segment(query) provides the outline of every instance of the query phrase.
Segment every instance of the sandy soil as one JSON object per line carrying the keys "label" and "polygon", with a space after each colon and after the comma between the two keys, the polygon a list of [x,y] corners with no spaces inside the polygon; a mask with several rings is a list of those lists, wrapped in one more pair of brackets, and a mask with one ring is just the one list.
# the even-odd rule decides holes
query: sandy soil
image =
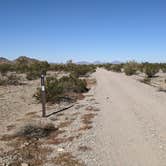
{"label": "sandy soil", "polygon": [[[40,80],[34,81],[27,81],[27,84],[19,86],[12,86],[0,87],[0,136],[6,134],[15,133],[19,128],[27,123],[38,122],[46,123],[49,122],[65,131],[57,137],[59,138],[50,138],[51,144],[48,145],[48,140],[43,140],[44,144],[54,149],[51,156],[55,156],[59,154],[59,149],[71,153],[79,160],[84,162],[88,166],[166,166],[166,110],[166,93],[158,91],[158,88],[139,82],[139,76],[126,76],[121,73],[116,73],[102,69],[99,69],[91,76],[97,80],[97,84],[95,86],[92,84],[91,90],[86,94],[84,99],[76,102],[73,107],[61,113],[52,115],[47,118],[41,118],[41,104],[38,104],[32,96],[40,84]],[[92,124],[88,122],[86,123],[93,127],[89,129],[81,129],[86,126],[81,119],[85,116],[94,114],[95,118],[91,117]],[[67,106],[47,105],[47,114],[51,114]],[[0,142],[0,152],[10,150],[6,144],[8,142]],[[7,157],[5,159],[0,157],[0,164],[10,163],[11,159]],[[158,83],[165,79],[166,75],[154,78],[154,82],[159,79]],[[55,139],[66,140],[61,143],[57,143]],[[46,163],[44,164],[47,166],[53,166]],[[78,150],[80,146],[84,150]],[[91,150],[85,150],[86,148]]]}
{"label": "sandy soil", "polygon": [[166,166],[166,93],[160,92],[155,88],[140,82],[132,77],[126,76],[120,73],[116,73],[104,70],[105,69],[99,69],[95,74],[97,81],[97,85],[96,89],[95,96],[100,105],[101,110],[96,120],[97,127],[95,128],[96,136],[96,149],[97,157],[99,162],[98,165],[105,166]]}
{"label": "sandy soil", "polygon": [[[44,162],[43,166],[53,166],[54,158],[60,154],[65,155],[65,153],[70,153],[70,155],[74,155],[74,161],[71,157],[68,161],[64,158],[65,162],[74,162],[76,163],[80,162],[79,166],[84,166],[84,164],[90,166],[96,165],[95,155],[91,146],[95,141],[95,137],[93,127],[93,120],[96,116],[99,110],[97,109],[98,104],[94,98],[95,86],[95,82],[94,78],[89,77],[87,81],[88,81],[88,86],[92,88],[89,92],[84,94],[85,98],[74,103],[61,103],[61,105],[54,104],[52,105],[47,104],[47,118],[41,118],[41,104],[37,102],[33,96],[36,90],[36,88],[40,86],[40,80],[30,81],[24,81],[25,85],[13,86],[0,86],[0,165],[8,165],[12,163],[16,157],[22,162],[29,163],[28,160],[22,160],[21,156],[22,148],[28,145],[27,152],[28,155],[31,145],[27,140],[18,147],[15,140],[16,139],[8,140],[1,139],[6,135],[12,135],[19,131],[25,126],[30,124],[35,125],[42,125],[51,123],[61,131],[59,134],[41,139],[39,141],[42,146],[51,148],[52,152],[48,157],[47,163],[43,158]],[[64,108],[68,108],[67,110],[61,111]],[[43,152],[39,152],[40,156]],[[59,165],[64,165],[63,163]],[[11,145],[15,145],[14,147]]]}

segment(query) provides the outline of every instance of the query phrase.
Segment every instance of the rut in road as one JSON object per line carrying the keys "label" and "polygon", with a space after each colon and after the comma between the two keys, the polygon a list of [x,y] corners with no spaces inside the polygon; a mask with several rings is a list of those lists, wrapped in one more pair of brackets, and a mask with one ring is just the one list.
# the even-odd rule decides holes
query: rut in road
{"label": "rut in road", "polygon": [[128,76],[126,76],[120,73],[116,73],[104,70],[99,68],[95,74],[97,81],[97,85],[95,94],[96,100],[100,103],[100,107],[101,111],[97,119],[98,126],[96,130],[96,148],[98,153],[99,159],[99,165],[106,166],[166,166],[166,93],[157,92],[156,89],[148,85],[139,82]]}

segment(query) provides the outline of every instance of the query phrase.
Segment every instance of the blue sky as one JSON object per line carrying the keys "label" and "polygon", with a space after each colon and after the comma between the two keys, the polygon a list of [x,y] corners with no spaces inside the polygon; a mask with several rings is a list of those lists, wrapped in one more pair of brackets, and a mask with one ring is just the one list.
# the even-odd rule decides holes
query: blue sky
{"label": "blue sky", "polygon": [[0,0],[0,56],[12,59],[25,55],[31,57],[38,58],[52,62],[64,62],[69,59],[73,59],[75,61],[93,61],[97,60],[104,61],[112,61],[116,60],[125,61],[134,59],[138,61],[166,62],[166,0]]}

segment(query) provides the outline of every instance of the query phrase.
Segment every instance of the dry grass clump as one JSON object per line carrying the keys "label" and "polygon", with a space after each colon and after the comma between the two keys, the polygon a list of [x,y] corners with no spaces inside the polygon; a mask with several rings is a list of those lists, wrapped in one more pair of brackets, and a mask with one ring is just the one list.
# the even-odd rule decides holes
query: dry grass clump
{"label": "dry grass clump", "polygon": [[[27,125],[22,128],[16,133],[12,135],[4,135],[1,139],[1,141],[6,141],[8,146],[12,147],[12,150],[11,150],[7,152],[1,153],[1,157],[3,161],[3,163],[13,166],[18,166],[22,164],[20,163],[26,163],[31,166],[42,166],[48,162],[50,162],[47,158],[47,157],[52,151],[52,149],[41,145],[48,144],[49,140],[56,139],[57,139],[58,135],[64,132],[55,128],[53,124],[47,124],[42,126],[34,125],[30,125],[32,124],[28,125]],[[65,137],[66,141],[71,141],[75,138],[66,138]],[[46,138],[44,139],[39,139],[41,138]]]}
{"label": "dry grass clump", "polygon": [[30,124],[26,125],[19,130],[19,131],[14,134],[10,135],[3,135],[0,139],[2,141],[10,141],[15,139],[24,140],[38,139],[42,138],[47,137],[54,133],[58,133],[58,128],[55,128],[53,124],[50,123],[43,126],[35,125]]}
{"label": "dry grass clump", "polygon": [[91,125],[85,125],[81,127],[80,126],[79,131],[83,131],[88,130],[94,127]]}
{"label": "dry grass clump", "polygon": [[20,137],[33,138],[39,138],[37,139],[49,136],[52,132],[54,132],[58,130],[58,128],[55,128],[53,124],[49,123],[51,124],[47,124],[43,126],[34,125],[30,124],[27,125],[22,128],[21,129],[21,130],[16,133],[16,137]]}
{"label": "dry grass clump", "polygon": [[58,135],[47,140],[47,144],[51,144],[58,145],[59,144],[71,142],[75,140],[75,139],[79,139],[82,135],[80,132],[78,135],[72,136],[66,137],[68,136],[58,137],[57,138]]}
{"label": "dry grass clump", "polygon": [[48,147],[43,147],[42,148],[41,143],[34,141],[27,141],[23,140],[26,141],[19,146],[16,144],[15,143],[14,149],[4,153],[0,156],[4,161],[3,162],[3,164],[6,164],[10,166],[20,166],[22,162],[23,163],[26,163],[31,166],[44,166],[42,165],[48,162],[47,157],[52,151],[52,149]]}
{"label": "dry grass clump", "polygon": [[79,151],[84,152],[92,150],[93,149],[87,146],[79,146],[78,149]]}
{"label": "dry grass clump", "polygon": [[61,122],[58,126],[58,128],[62,128],[67,127],[72,124],[73,121],[71,120],[66,120],[68,121]]}
{"label": "dry grass clump", "polygon": [[89,114],[85,114],[81,117],[82,121],[85,125],[90,124],[92,123],[92,119],[97,115],[93,113],[87,113]]}
{"label": "dry grass clump", "polygon": [[91,113],[87,113],[89,114],[84,114],[81,118],[84,125],[81,127],[80,127],[78,131],[83,131],[91,129],[93,127],[92,124],[92,119],[98,114]]}
{"label": "dry grass clump", "polygon": [[47,144],[51,144],[58,145],[59,144],[71,142],[75,140],[75,139],[79,139],[82,135],[81,133],[76,134],[78,135],[69,136],[65,135],[62,137],[58,137],[58,135],[65,132],[65,131],[62,130],[62,132],[56,135],[53,135],[50,137],[49,138],[46,142]]}
{"label": "dry grass clump", "polygon": [[66,153],[62,153],[60,154],[56,157],[55,158],[53,162],[57,165],[62,166],[85,166],[85,164],[74,157],[71,153],[67,152]]}
{"label": "dry grass clump", "polygon": [[18,86],[16,85],[21,85],[20,78],[14,74],[10,74],[12,75],[8,75],[1,77],[0,78],[0,86],[13,85]]}
{"label": "dry grass clump", "polygon": [[58,145],[59,144],[70,142],[71,142],[77,137],[71,136],[70,137],[64,138],[59,138],[55,137],[51,139],[49,139],[47,143],[50,144]]}

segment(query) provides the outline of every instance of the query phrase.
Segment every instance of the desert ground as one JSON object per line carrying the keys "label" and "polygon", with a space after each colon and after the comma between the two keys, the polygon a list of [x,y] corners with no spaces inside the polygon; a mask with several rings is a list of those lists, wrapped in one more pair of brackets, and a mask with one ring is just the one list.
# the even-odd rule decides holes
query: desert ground
{"label": "desert ground", "polygon": [[[84,94],[84,98],[71,105],[61,104],[63,105],[47,105],[47,118],[41,118],[41,104],[36,102],[33,97],[36,87],[40,85],[40,80],[34,81],[28,81],[26,85],[0,87],[0,130],[1,140],[0,147],[1,151],[0,158],[0,165],[10,165],[11,162],[17,163],[18,158],[21,161],[17,164],[27,164],[24,160],[18,157],[20,150],[17,146],[8,146],[16,140],[4,136],[10,135],[20,129],[23,125],[31,123],[37,124],[48,123],[52,123],[59,128],[60,132],[46,138],[41,138],[39,141],[41,146],[47,146],[53,150],[48,155],[47,159],[43,158],[43,164],[40,160],[40,165],[81,166],[85,165],[90,166],[166,166],[166,93],[160,89],[165,87],[165,83],[161,80],[166,78],[166,74],[155,78],[158,87],[148,85],[139,81],[141,76],[127,76],[122,73],[116,73],[99,68],[89,79],[96,79],[96,84],[91,85],[91,89],[88,93]],[[66,107],[70,108],[57,113],[56,112]],[[30,145],[23,143],[23,148]],[[14,151],[18,152],[14,155],[12,155]]]}
{"label": "desert ground", "polygon": [[95,94],[96,98],[100,103],[100,112],[97,120],[100,125],[97,129],[96,134],[97,142],[96,146],[99,146],[100,152],[99,150],[100,161],[102,161],[101,165],[108,166],[108,165],[119,166],[125,165],[126,166],[164,166],[166,162],[166,117],[166,113],[165,109],[166,103],[166,93],[157,91],[158,89],[148,85],[141,83],[137,80],[135,78],[126,76],[120,73],[109,72],[101,69],[95,74],[98,82]]}

